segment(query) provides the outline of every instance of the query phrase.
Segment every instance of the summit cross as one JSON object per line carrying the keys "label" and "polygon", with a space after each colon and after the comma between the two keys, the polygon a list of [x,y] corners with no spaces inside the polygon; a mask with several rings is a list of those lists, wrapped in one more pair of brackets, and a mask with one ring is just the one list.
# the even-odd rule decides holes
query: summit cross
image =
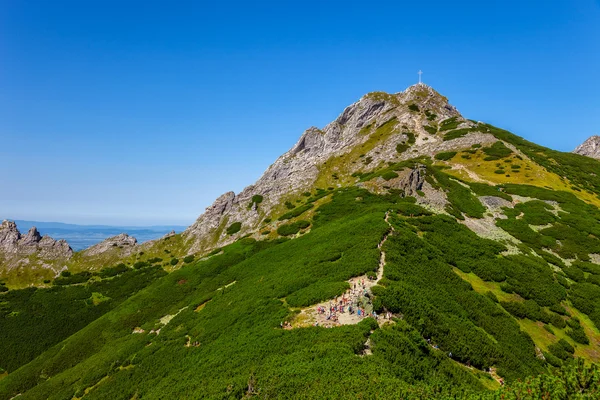
{"label": "summit cross", "polygon": [[419,79],[419,84],[423,83],[421,81],[421,79],[422,71],[420,70],[418,71]]}

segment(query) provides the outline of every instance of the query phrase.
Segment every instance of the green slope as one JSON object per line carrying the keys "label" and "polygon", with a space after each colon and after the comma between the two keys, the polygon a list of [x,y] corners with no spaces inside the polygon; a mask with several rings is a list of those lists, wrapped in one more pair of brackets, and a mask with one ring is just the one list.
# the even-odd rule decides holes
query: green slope
{"label": "green slope", "polygon": [[[478,272],[496,268],[496,274],[515,274],[519,265],[527,264],[527,281],[546,285],[546,279],[564,296],[549,266],[530,254],[517,259],[500,255],[503,245],[480,238],[450,217],[433,215],[397,195],[376,196],[359,189],[338,190],[331,201],[319,208],[310,231],[296,239],[258,242],[247,238],[225,248],[222,254],[181,269],[163,277],[38,358],[0,380],[0,395],[3,399],[22,392],[22,398],[180,398],[184,397],[239,398],[247,392],[249,382],[256,392],[269,397],[346,398],[348,393],[387,397],[424,396],[476,393],[494,385],[492,378],[478,370],[493,366],[509,380],[545,371],[549,364],[537,358],[533,341],[501,306],[488,296],[476,292],[452,270],[453,266],[480,265]],[[392,209],[395,232],[385,246],[388,260],[374,306],[404,315],[404,319],[378,329],[373,319],[333,329],[315,327],[287,330],[278,328],[281,321],[291,316],[290,306],[304,306],[342,294],[347,278],[376,270],[379,258],[378,242],[389,227],[383,220],[385,212]],[[562,300],[551,292],[531,290],[531,298],[545,305]],[[360,357],[366,339],[371,339],[373,355]],[[427,337],[439,345],[438,351],[427,344]]]}

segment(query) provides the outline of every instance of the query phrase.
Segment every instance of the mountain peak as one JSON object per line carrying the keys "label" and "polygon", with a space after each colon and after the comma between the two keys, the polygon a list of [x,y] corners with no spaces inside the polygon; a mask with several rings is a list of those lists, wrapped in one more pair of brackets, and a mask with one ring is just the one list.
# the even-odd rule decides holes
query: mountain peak
{"label": "mountain peak", "polygon": [[575,149],[573,153],[597,159],[600,159],[600,136],[596,135],[590,137]]}
{"label": "mountain peak", "polygon": [[[267,217],[286,212],[279,206],[286,203],[289,209],[301,199],[300,194],[311,193],[317,188],[334,188],[356,184],[356,174],[392,162],[397,162],[421,156],[429,156],[440,151],[446,151],[455,144],[444,139],[445,132],[458,128],[473,130],[460,133],[457,137],[460,142],[470,145],[493,140],[492,136],[484,137],[473,128],[473,123],[463,118],[455,107],[448,103],[448,99],[426,84],[420,83],[394,94],[380,91],[370,92],[354,103],[346,107],[336,119],[323,128],[311,127],[304,131],[295,145],[272,164],[257,182],[247,187],[239,194],[228,192],[217,199],[183,234],[184,239],[191,242],[190,253],[207,251],[232,242],[245,235],[255,233]],[[461,137],[470,132],[478,136],[472,139]],[[442,130],[440,124],[444,121],[450,121]],[[260,197],[259,203],[253,200]]]}

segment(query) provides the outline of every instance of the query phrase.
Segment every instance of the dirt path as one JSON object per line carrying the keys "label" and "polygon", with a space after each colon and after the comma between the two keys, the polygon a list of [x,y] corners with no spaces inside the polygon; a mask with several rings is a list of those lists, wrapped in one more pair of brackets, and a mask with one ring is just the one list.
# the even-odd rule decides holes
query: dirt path
{"label": "dirt path", "polygon": [[[366,317],[374,316],[372,302],[372,287],[376,285],[382,279],[386,262],[383,246],[387,240],[389,235],[394,232],[394,227],[388,222],[390,210],[385,215],[384,219],[390,228],[378,245],[378,249],[380,249],[380,256],[379,267],[375,276],[364,275],[352,278],[348,281],[350,288],[343,295],[327,301],[302,309],[290,324],[284,322],[283,327],[289,329],[301,327],[314,326],[332,327],[343,325],[356,324]],[[376,317],[382,324],[391,318],[391,314]]]}

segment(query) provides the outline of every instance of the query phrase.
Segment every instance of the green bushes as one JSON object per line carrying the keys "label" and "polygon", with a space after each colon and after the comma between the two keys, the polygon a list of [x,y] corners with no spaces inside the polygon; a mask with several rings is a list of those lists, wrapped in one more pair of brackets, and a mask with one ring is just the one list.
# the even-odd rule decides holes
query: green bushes
{"label": "green bushes", "polygon": [[572,358],[575,350],[572,345],[570,345],[565,339],[561,339],[556,343],[552,344],[548,346],[548,349],[552,355],[562,360],[568,360]]}
{"label": "green bushes", "polygon": [[468,184],[472,191],[479,196],[493,196],[502,198],[508,201],[512,201],[512,197],[502,191],[500,187],[496,186],[491,186],[483,183],[469,182]]}
{"label": "green bushes", "polygon": [[277,233],[282,236],[289,236],[298,233],[300,230],[308,228],[310,226],[310,222],[303,220],[301,220],[296,222],[288,224],[285,224],[281,226],[277,229]]}
{"label": "green bushes", "polygon": [[[158,267],[136,270],[130,269],[119,265],[101,270],[97,275],[111,279],[95,280],[83,285],[59,285],[44,289],[29,288],[20,290],[12,290],[0,295],[0,343],[1,365],[10,373],[34,359],[56,344],[64,340],[104,314],[113,309],[122,302],[166,273]],[[97,304],[92,301],[93,293],[101,293],[105,300]],[[64,279],[79,275],[69,273],[59,279]]]}
{"label": "green bushes", "polygon": [[473,129],[471,128],[464,128],[460,129],[457,129],[449,131],[443,136],[443,141],[447,141],[459,138],[464,136],[469,133],[473,131]]}
{"label": "green bushes", "polygon": [[226,232],[228,235],[232,235],[240,231],[242,226],[241,222],[233,222],[228,228],[227,226]]}
{"label": "green bushes", "polygon": [[170,265],[174,266],[178,264],[179,263],[179,259],[177,258],[172,258],[170,261]]}
{"label": "green bushes", "polygon": [[446,131],[456,129],[461,122],[457,120],[457,117],[452,117],[447,119],[446,119],[440,123],[440,131]]}
{"label": "green bushes", "polygon": [[589,316],[596,326],[596,327],[600,329],[600,287],[596,285],[587,282],[585,283],[577,283],[570,287],[569,294],[569,298],[575,307]]}
{"label": "green bushes", "polygon": [[325,300],[333,298],[343,294],[349,287],[348,282],[316,282],[316,283],[296,291],[291,295],[286,298],[289,305],[293,307],[300,307],[313,305]]}
{"label": "green bushes", "polygon": [[384,173],[383,173],[381,177],[385,180],[388,181],[392,179],[396,178],[399,176],[396,172],[392,171],[388,171]]}
{"label": "green bushes", "polygon": [[84,271],[77,273],[73,274],[68,271],[63,271],[60,276],[53,281],[53,285],[66,285],[77,284],[81,283],[86,282],[92,277],[92,273],[88,271]]}
{"label": "green bushes", "polygon": [[134,263],[133,266],[134,269],[141,269],[147,267],[151,266],[150,265],[147,261],[138,261]]}
{"label": "green bushes", "polygon": [[437,128],[434,128],[436,127],[425,125],[427,126],[423,126],[423,129],[429,133],[430,134],[435,135],[437,132]]}
{"label": "green bushes", "polygon": [[291,211],[288,212],[284,214],[277,219],[280,221],[282,221],[290,219],[297,217],[301,215],[310,209],[314,207],[314,204],[309,202],[309,203],[303,205],[295,208]]}
{"label": "green bushes", "polygon": [[252,203],[258,204],[262,203],[263,199],[263,196],[258,194],[252,196]]}
{"label": "green bushes", "polygon": [[193,262],[195,258],[194,255],[188,255],[183,258],[183,262],[186,264],[192,263]]}
{"label": "green bushes", "polygon": [[541,308],[534,300],[527,300],[524,302],[501,302],[502,307],[511,314],[520,319],[527,318],[534,321],[540,321],[546,324],[550,323],[556,327],[561,329],[565,327],[566,325],[565,321],[558,315],[549,313]]}
{"label": "green bushes", "polygon": [[116,276],[128,271],[129,269],[125,264],[121,263],[120,263],[119,264],[113,267],[109,267],[105,268],[98,272],[98,275],[103,278],[111,277]]}
{"label": "green bushes", "polygon": [[406,151],[409,147],[410,146],[404,143],[399,143],[396,145],[396,149],[397,153],[402,153]]}
{"label": "green bushes", "polygon": [[429,110],[425,110],[425,114],[428,120],[431,121],[435,120],[437,117],[437,115]]}
{"label": "green bushes", "polygon": [[485,158],[486,161],[492,161],[501,159],[510,156],[513,151],[506,147],[501,141],[497,141],[489,147],[483,147],[483,151],[488,157]]}
{"label": "green bushes", "polygon": [[451,152],[442,152],[438,153],[433,157],[437,160],[446,161],[451,159],[458,153],[454,151],[449,151]]}
{"label": "green bushes", "polygon": [[415,112],[419,112],[419,108],[418,105],[413,103],[414,104],[409,104],[408,106],[409,110]]}
{"label": "green bushes", "polygon": [[[394,312],[402,313],[406,321],[416,328],[423,337],[430,338],[444,353],[452,352],[454,359],[481,368],[494,364],[498,365],[503,374],[514,376],[525,371],[540,371],[531,339],[522,333],[514,320],[495,305],[492,300],[473,291],[470,285],[460,279],[451,269],[452,265],[467,269],[477,268],[476,273],[493,275],[503,270],[492,273],[492,269],[499,264],[498,253],[504,249],[498,243],[479,238],[470,230],[449,217],[426,216],[404,220],[402,225],[395,223],[396,234],[389,237],[385,247],[387,264],[384,276],[390,281],[379,295],[385,308]],[[406,224],[414,225],[417,231],[422,232],[419,238]],[[502,276],[498,274],[497,279],[502,280]]]}
{"label": "green bushes", "polygon": [[[576,342],[581,344],[586,345],[590,343],[589,339],[585,333],[583,327],[579,324],[578,320],[577,322],[571,329],[567,329],[566,333],[569,336]],[[573,321],[573,318],[572,320],[569,321]]]}

